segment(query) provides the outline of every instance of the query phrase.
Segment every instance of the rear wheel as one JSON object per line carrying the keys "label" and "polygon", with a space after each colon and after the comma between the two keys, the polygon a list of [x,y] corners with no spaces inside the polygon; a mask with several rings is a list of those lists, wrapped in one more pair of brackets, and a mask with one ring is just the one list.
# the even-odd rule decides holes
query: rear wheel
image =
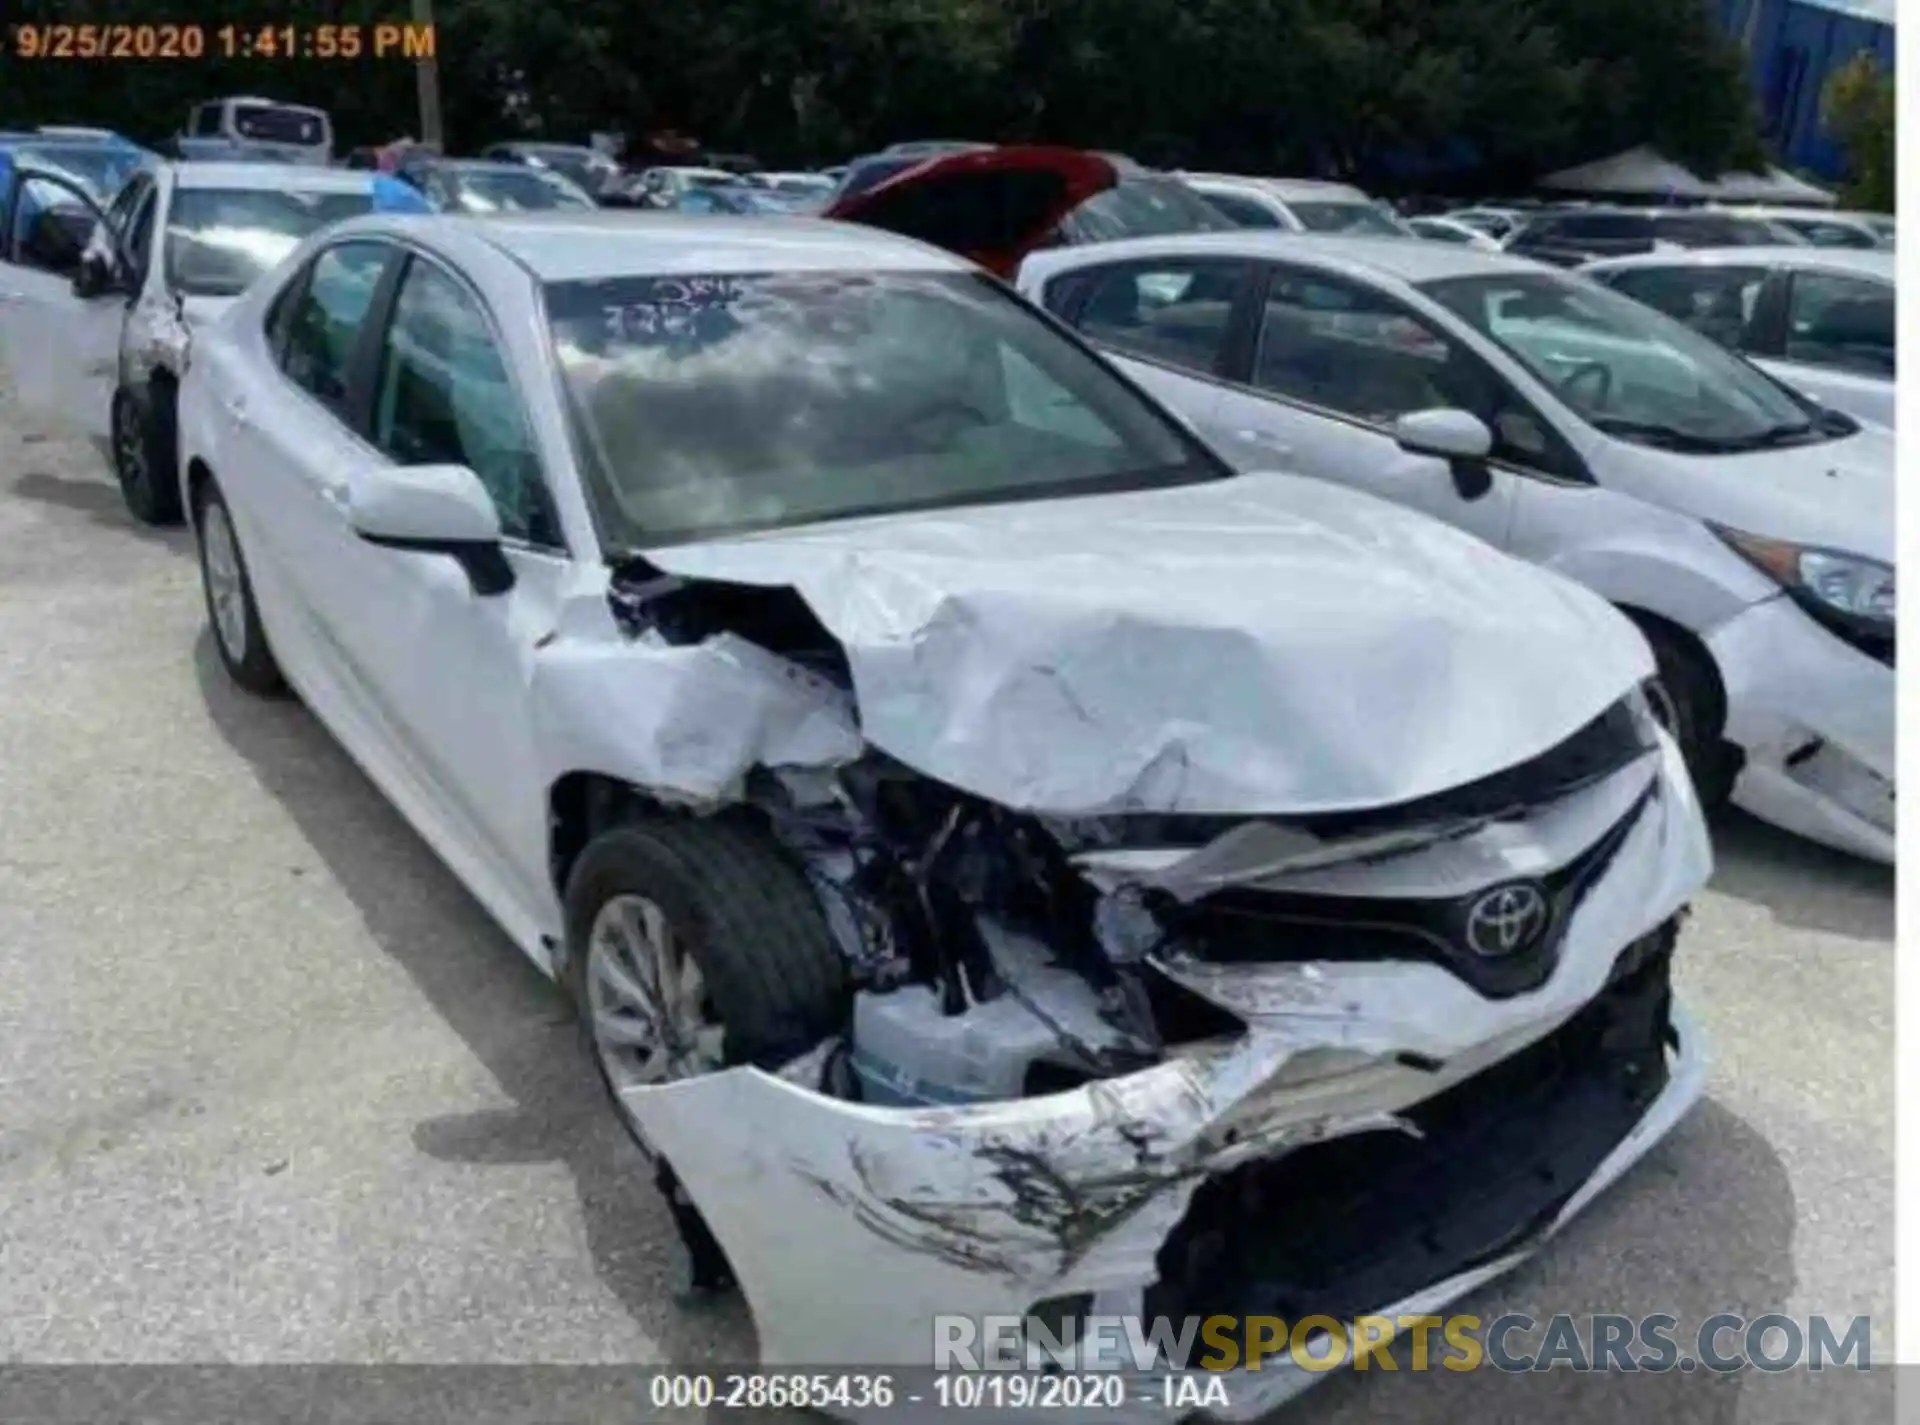
{"label": "rear wheel", "polygon": [[175,396],[171,386],[158,382],[149,388],[148,399],[142,402],[129,387],[120,386],[114,394],[111,411],[111,434],[115,471],[127,508],[143,524],[160,526],[178,523],[182,515],[178,483]]}
{"label": "rear wheel", "polygon": [[217,485],[209,478],[197,499],[195,520],[204,593],[215,646],[228,675],[243,689],[261,695],[274,695],[285,688],[282,676],[267,642],[229,508]]}

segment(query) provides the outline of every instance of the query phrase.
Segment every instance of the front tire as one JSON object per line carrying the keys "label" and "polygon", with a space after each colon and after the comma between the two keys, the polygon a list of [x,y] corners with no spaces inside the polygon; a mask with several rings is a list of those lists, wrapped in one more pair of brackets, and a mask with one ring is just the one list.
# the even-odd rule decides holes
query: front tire
{"label": "front tire", "polygon": [[1723,739],[1724,698],[1718,681],[1702,654],[1669,630],[1643,622],[1639,624],[1654,653],[1658,673],[1647,689],[1653,713],[1678,744],[1703,807],[1710,810],[1723,804],[1730,795],[1738,763]]}
{"label": "front tire", "polygon": [[218,486],[209,477],[196,501],[195,520],[203,588],[214,644],[228,676],[244,690],[267,697],[284,691],[285,684],[264,631],[230,511]]}
{"label": "front tire", "polygon": [[654,1166],[656,1181],[678,1229],[677,1293],[692,1298],[727,1289],[736,1279],[723,1251],[668,1162],[651,1147],[620,1093],[745,1064],[771,1069],[816,1045],[844,1025],[849,1002],[845,971],[817,901],[800,872],[761,828],[735,821],[640,813],[592,838],[571,869],[563,896],[567,949],[562,979],[579,1008],[590,1054],[625,1129]]}
{"label": "front tire", "polygon": [[149,387],[147,400],[142,402],[128,386],[117,387],[111,407],[111,438],[115,471],[126,505],[136,520],[151,527],[178,524],[182,517],[177,466],[176,408],[172,387],[157,382]]}

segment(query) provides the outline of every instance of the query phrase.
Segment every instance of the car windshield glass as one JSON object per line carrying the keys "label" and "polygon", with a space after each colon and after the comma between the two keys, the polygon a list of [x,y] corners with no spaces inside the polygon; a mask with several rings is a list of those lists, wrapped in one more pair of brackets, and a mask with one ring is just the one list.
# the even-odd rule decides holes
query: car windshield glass
{"label": "car windshield glass", "polygon": [[235,105],[233,113],[234,131],[242,138],[260,142],[313,146],[325,142],[325,126],[323,116],[312,110],[275,106]]}
{"label": "car windshield glass", "polygon": [[1407,229],[1369,201],[1308,201],[1284,199],[1288,208],[1308,231],[1373,236],[1406,236]]}
{"label": "car windshield glass", "polygon": [[809,273],[740,276],[636,277],[549,285],[545,302],[598,524],[609,548],[629,548],[857,516],[1148,487],[1218,477],[1224,472],[1102,362],[1059,334],[999,287],[971,273]]}
{"label": "car windshield glass", "polygon": [[169,214],[165,248],[166,277],[171,287],[183,295],[234,296],[275,265],[311,233],[328,224],[370,211],[371,192],[302,192],[298,190],[188,189],[176,192]]}
{"label": "car windshield glass", "polygon": [[596,205],[573,184],[556,173],[520,166],[504,166],[499,168],[453,170],[451,175],[456,201],[463,211],[474,213],[541,211],[556,209],[591,209]]}
{"label": "car windshield glass", "polygon": [[1111,187],[1080,204],[1070,218],[1085,242],[1095,242],[1198,231],[1233,231],[1237,226],[1206,201],[1202,196],[1175,178],[1125,174]]}
{"label": "car windshield glass", "polygon": [[1643,304],[1587,281],[1548,273],[1511,273],[1494,276],[1455,278],[1422,284],[1427,294],[1523,363],[1578,415],[1600,430],[1636,442],[1703,451],[1747,448],[1815,435],[1809,411],[1768,378],[1705,336]]}
{"label": "car windshield glass", "polygon": [[13,151],[16,162],[67,179],[83,189],[103,206],[111,201],[125,183],[143,164],[143,154],[126,144],[89,144],[64,142],[42,146],[21,146]]}

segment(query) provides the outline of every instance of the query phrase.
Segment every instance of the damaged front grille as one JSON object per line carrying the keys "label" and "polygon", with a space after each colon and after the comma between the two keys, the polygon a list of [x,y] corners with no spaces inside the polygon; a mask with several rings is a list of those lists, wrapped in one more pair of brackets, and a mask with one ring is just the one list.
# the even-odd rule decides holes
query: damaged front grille
{"label": "damaged front grille", "polygon": [[[1186,906],[1167,900],[1154,909],[1173,942],[1195,958],[1218,963],[1428,961],[1442,965],[1486,997],[1503,998],[1537,988],[1552,975],[1568,926],[1585,896],[1604,875],[1656,793],[1656,783],[1592,846],[1561,868],[1539,879],[1476,889],[1467,895],[1440,899],[1389,899],[1231,889]],[[1527,933],[1502,942],[1477,935],[1498,896],[1524,894],[1541,906],[1537,921],[1516,925]]]}
{"label": "damaged front grille", "polygon": [[1147,1292],[1146,1317],[1277,1316],[1291,1322],[1320,1313],[1347,1322],[1501,1256],[1540,1233],[1645,1114],[1668,1080],[1671,954],[1679,925],[1676,917],[1622,951],[1608,987],[1582,1011],[1534,1045],[1402,1114],[1418,1133],[1373,1132],[1342,1138],[1235,1169],[1203,1184],[1157,1256],[1159,1281]]}

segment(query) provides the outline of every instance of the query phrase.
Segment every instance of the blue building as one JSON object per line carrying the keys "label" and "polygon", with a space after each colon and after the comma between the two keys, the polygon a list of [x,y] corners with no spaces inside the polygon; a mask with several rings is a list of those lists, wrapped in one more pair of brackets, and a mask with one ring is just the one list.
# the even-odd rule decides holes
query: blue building
{"label": "blue building", "polygon": [[1810,171],[1828,179],[1839,179],[1845,172],[1845,154],[1820,122],[1821,95],[1828,77],[1862,51],[1873,54],[1885,74],[1894,73],[1896,0],[1717,0],[1728,28],[1746,44],[1760,107],[1764,137],[1782,165]]}

